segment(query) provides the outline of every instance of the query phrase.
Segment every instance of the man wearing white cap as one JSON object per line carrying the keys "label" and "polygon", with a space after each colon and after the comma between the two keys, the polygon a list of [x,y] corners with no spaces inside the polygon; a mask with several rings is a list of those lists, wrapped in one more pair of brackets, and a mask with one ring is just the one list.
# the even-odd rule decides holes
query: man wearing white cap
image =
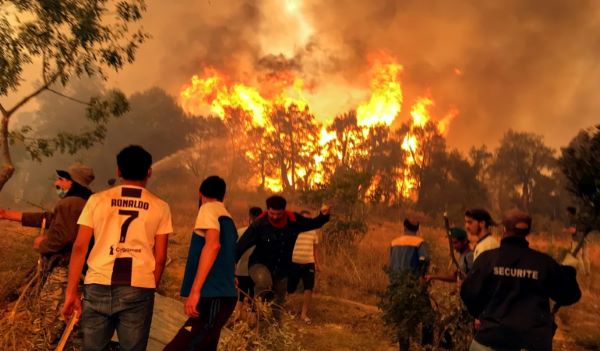
{"label": "man wearing white cap", "polygon": [[34,321],[34,325],[40,332],[33,338],[37,350],[54,350],[66,324],[59,318],[61,305],[67,284],[68,266],[73,243],[76,237],[78,228],[77,221],[87,200],[91,196],[92,192],[88,187],[94,179],[93,169],[80,163],[72,164],[67,170],[56,170],[58,177],[54,184],[57,194],[60,198],[52,212],[46,212],[32,213],[7,210],[0,208],[0,219],[12,220],[21,222],[23,226],[32,227],[40,227],[44,224],[47,229],[44,236],[40,235],[34,239],[33,246],[43,257],[43,270],[45,281],[40,293],[39,300],[41,308],[40,313]]}

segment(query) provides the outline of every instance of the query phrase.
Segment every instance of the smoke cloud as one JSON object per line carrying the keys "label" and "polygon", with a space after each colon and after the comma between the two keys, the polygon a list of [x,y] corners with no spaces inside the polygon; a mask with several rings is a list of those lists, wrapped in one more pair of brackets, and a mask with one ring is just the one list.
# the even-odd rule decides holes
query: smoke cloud
{"label": "smoke cloud", "polygon": [[193,74],[201,73],[204,66],[212,66],[225,72],[233,79],[251,82],[266,72],[290,68],[302,76],[311,90],[308,99],[312,109],[320,119],[329,119],[365,100],[368,93],[368,60],[373,53],[387,52],[403,64],[404,115],[416,97],[428,94],[437,102],[432,115],[441,116],[454,106],[461,111],[450,127],[449,144],[464,150],[483,143],[493,147],[508,128],[544,134],[547,144],[556,147],[565,145],[580,129],[599,122],[600,101],[593,96],[600,86],[600,69],[596,63],[600,51],[600,2],[559,0],[453,1],[418,0],[330,1],[306,0],[181,1],[148,1],[148,12],[143,26],[154,36],[141,50],[135,63],[110,80],[130,93],[157,85],[176,95]]}

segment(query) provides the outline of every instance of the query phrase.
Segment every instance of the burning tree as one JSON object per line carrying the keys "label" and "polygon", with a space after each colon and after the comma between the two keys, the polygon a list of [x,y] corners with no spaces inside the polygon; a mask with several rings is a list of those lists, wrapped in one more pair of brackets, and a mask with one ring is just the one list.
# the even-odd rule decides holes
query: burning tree
{"label": "burning tree", "polygon": [[257,88],[251,86],[252,82],[242,83],[232,83],[228,77],[213,68],[205,68],[203,76],[194,76],[189,86],[182,90],[180,97],[182,106],[189,111],[197,113],[206,108],[223,119],[227,125],[231,119],[242,126],[231,124],[233,131],[229,134],[236,139],[231,141],[233,151],[239,153],[249,162],[261,188],[276,191],[290,192],[320,187],[328,183],[339,168],[351,168],[369,176],[370,183],[362,193],[373,202],[397,203],[406,199],[417,200],[422,170],[430,164],[429,158],[432,153],[428,148],[447,131],[448,122],[457,113],[454,109],[438,122],[433,122],[428,110],[434,103],[431,98],[418,98],[410,110],[411,119],[399,133],[394,131],[393,124],[398,125],[402,109],[403,95],[400,77],[403,68],[390,56],[375,56],[371,63],[371,97],[348,113],[338,116],[329,125],[319,126],[302,95],[302,81],[288,71],[267,75],[266,79],[258,79]]}
{"label": "burning tree", "polygon": [[309,187],[312,179],[313,170],[310,166],[318,152],[318,126],[313,115],[307,109],[301,110],[294,104],[286,108],[278,105],[269,116],[269,127],[265,136],[266,145],[270,145],[268,149],[273,157],[271,158],[274,162],[284,191],[293,191]]}

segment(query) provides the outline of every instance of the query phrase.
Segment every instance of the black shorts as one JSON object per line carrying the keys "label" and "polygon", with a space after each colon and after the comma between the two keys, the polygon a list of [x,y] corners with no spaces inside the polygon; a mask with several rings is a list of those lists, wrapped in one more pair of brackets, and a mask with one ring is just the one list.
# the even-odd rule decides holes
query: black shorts
{"label": "black shorts", "polygon": [[297,264],[293,263],[288,279],[288,293],[292,293],[296,291],[298,286],[299,281],[301,280],[303,285],[304,290],[313,290],[315,283],[315,263],[305,264]]}
{"label": "black shorts", "polygon": [[244,301],[249,295],[252,299],[254,296],[254,283],[250,276],[236,276],[236,277],[238,281],[238,289],[242,291],[239,293],[238,300],[240,301]]}

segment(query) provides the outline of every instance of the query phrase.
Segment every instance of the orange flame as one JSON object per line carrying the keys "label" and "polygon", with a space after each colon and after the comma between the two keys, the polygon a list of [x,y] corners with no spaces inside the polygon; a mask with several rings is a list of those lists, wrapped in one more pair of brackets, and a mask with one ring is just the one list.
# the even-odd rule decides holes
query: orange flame
{"label": "orange flame", "polygon": [[402,65],[395,63],[391,63],[385,64],[378,61],[373,68],[373,78],[371,82],[371,96],[368,102],[359,105],[356,111],[358,124],[360,126],[368,127],[380,124],[390,126],[401,111],[403,96],[399,76],[403,69]]}
{"label": "orange flame", "polygon": [[183,89],[180,94],[181,106],[187,111],[194,114],[199,114],[204,106],[209,105],[212,113],[224,118],[226,108],[240,109],[252,115],[253,125],[261,127],[267,126],[267,115],[277,105],[288,107],[295,103],[302,110],[308,105],[301,95],[303,80],[292,77],[291,73],[265,79],[266,92],[273,96],[270,100],[266,98],[256,89],[241,83],[228,85],[224,75],[212,68],[205,68],[203,78],[196,75],[192,76],[191,84]]}
{"label": "orange flame", "polygon": [[[230,83],[225,75],[213,68],[205,68],[202,75],[194,75],[190,83],[180,92],[180,101],[183,108],[189,113],[200,114],[208,108],[213,113],[225,119],[227,109],[241,109],[252,117],[252,126],[273,130],[269,115],[278,106],[289,107],[294,104],[300,109],[307,108],[307,103],[303,95],[304,82],[289,71],[280,71],[261,78],[254,86],[240,82]],[[391,126],[401,114],[403,101],[403,92],[400,77],[404,67],[388,56],[380,55],[372,60],[370,89],[371,93],[369,99],[356,107],[356,115],[359,135],[351,134],[352,145],[359,145],[361,137],[368,137],[372,126]],[[399,147],[405,151],[404,168],[394,170],[397,190],[402,197],[415,199],[418,182],[414,172],[414,166],[419,167],[423,161],[423,140],[419,140],[418,128],[423,128],[432,121],[440,134],[445,135],[453,118],[459,113],[454,107],[442,118],[434,122],[431,117],[430,110],[435,104],[431,97],[420,97],[411,105],[410,113],[409,129]],[[342,155],[329,155],[336,148],[329,148],[328,144],[337,142],[338,135],[323,126],[320,131],[312,158],[313,165],[300,165],[291,172],[309,186],[326,183],[326,160],[342,159]],[[264,186],[273,191],[278,192],[283,190],[281,179],[274,175],[263,175]],[[375,174],[366,195],[374,194],[384,176],[390,175]],[[350,149],[357,155],[364,156],[369,151]],[[246,156],[254,158],[251,150]],[[286,174],[287,178],[291,180],[293,174]]]}

